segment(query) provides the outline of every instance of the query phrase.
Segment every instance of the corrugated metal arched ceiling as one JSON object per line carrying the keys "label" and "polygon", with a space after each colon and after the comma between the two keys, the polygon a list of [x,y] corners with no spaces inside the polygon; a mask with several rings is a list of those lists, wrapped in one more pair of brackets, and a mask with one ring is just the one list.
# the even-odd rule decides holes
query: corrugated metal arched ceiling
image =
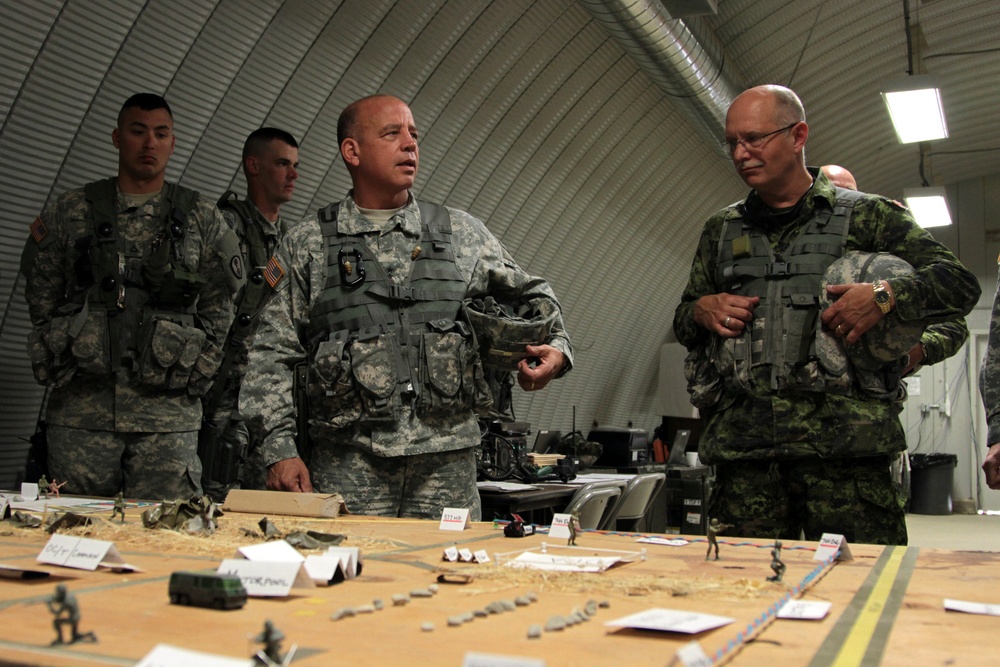
{"label": "corrugated metal arched ceiling", "polygon": [[[0,192],[3,203],[0,280],[3,308],[0,354],[4,375],[0,459],[28,434],[41,392],[31,382],[23,347],[27,324],[16,266],[27,225],[52,196],[117,169],[109,132],[121,101],[140,89],[164,93],[174,110],[178,140],[167,176],[211,196],[244,188],[238,164],[243,137],[262,124],[284,127],[299,139],[302,166],[294,200],[283,211],[292,220],[343,195],[350,183],[337,155],[335,120],[346,103],[370,93],[389,92],[410,102],[422,134],[418,196],[466,209],[482,218],[527,269],[549,278],[561,298],[578,351],[577,371],[548,390],[516,399],[518,413],[538,426],[568,429],[574,405],[582,428],[592,420],[652,428],[660,420],[654,401],[659,347],[666,337],[702,223],[714,210],[744,195],[744,188],[703,127],[689,119],[687,101],[660,86],[594,16],[594,0],[278,0],[1,1],[0,41],[5,45],[0,78]],[[744,80],[735,84],[790,83],[804,98],[812,130],[808,154],[811,163],[837,162],[851,168],[865,188],[894,196],[919,183],[917,148],[898,146],[878,94],[881,82],[907,68],[901,0],[720,0],[718,15],[688,20],[691,31],[721,43],[722,57]],[[1000,126],[1000,57],[996,45],[1000,9],[993,0],[909,0],[914,19],[925,38],[917,65],[941,77],[952,138],[930,146],[926,174],[937,185],[1000,172],[1000,143],[986,129]]]}

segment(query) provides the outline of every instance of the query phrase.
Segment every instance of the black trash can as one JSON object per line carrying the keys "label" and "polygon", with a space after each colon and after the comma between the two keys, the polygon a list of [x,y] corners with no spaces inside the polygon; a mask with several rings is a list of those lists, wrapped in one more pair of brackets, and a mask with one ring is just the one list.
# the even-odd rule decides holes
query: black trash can
{"label": "black trash can", "polygon": [[932,454],[911,454],[909,458],[911,467],[911,487],[909,511],[916,514],[937,515],[950,515],[952,510],[953,472],[957,464],[957,456],[952,454],[936,453]]}

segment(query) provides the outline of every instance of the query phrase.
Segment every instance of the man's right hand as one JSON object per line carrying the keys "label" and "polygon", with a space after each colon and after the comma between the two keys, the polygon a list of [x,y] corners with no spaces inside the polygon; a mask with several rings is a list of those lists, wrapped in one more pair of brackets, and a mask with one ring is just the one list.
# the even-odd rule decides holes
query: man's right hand
{"label": "man's right hand", "polygon": [[301,492],[309,492],[313,491],[307,467],[301,458],[296,457],[278,461],[268,467],[266,486],[269,490]]}
{"label": "man's right hand", "polygon": [[1000,490],[1000,442],[990,446],[988,453],[982,465],[989,488],[996,490]]}
{"label": "man's right hand", "polygon": [[716,294],[703,296],[695,302],[694,313],[694,319],[701,326],[709,331],[724,337],[736,337],[742,334],[745,327],[752,321],[753,311],[759,302],[759,296],[747,297],[725,293]]}

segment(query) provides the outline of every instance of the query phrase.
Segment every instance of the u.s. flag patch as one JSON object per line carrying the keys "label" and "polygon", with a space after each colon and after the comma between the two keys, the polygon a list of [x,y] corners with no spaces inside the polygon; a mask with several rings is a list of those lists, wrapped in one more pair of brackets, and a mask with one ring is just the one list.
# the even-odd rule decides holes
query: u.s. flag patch
{"label": "u.s. flag patch", "polygon": [[272,256],[268,262],[264,270],[264,275],[265,279],[271,288],[274,289],[284,276],[284,270],[278,262],[275,257]]}
{"label": "u.s. flag patch", "polygon": [[47,230],[39,215],[30,225],[29,230],[32,237],[36,243],[40,243],[47,235]]}

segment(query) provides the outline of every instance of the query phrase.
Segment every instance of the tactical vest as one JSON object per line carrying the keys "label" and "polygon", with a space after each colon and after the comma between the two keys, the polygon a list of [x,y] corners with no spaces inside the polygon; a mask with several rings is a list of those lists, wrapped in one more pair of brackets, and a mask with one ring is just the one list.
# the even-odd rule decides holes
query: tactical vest
{"label": "tactical vest", "polygon": [[860,196],[858,192],[837,188],[834,208],[816,208],[814,214],[780,255],[774,253],[765,233],[747,221],[740,206],[734,216],[724,221],[719,241],[715,280],[720,292],[759,297],[752,322],[740,337],[716,339],[712,359],[728,393],[749,393],[753,379],[769,376],[769,388],[773,391],[788,389],[836,393],[849,395],[861,390],[870,395],[895,393],[896,383],[887,386],[885,377],[877,373],[866,373],[848,365],[826,348],[817,349],[817,333],[821,327],[819,298],[826,269],[844,253],[853,209]]}
{"label": "tactical vest", "polygon": [[407,403],[422,417],[450,415],[491,402],[470,327],[460,318],[467,285],[459,271],[454,257],[449,212],[443,207],[419,201],[422,235],[413,251],[410,275],[403,284],[393,284],[362,237],[340,233],[337,220],[338,204],[319,210],[319,222],[326,250],[327,278],[322,293],[310,312],[306,333],[309,346],[308,396],[310,423],[337,429],[355,422],[391,422],[400,419]]}
{"label": "tactical vest", "polygon": [[[235,300],[236,314],[224,346],[224,356],[215,381],[204,402],[206,417],[214,412],[220,401],[237,355],[247,346],[254,330],[254,325],[263,307],[274,292],[264,277],[264,270],[274,250],[268,247],[266,236],[255,218],[253,205],[248,200],[240,200],[234,192],[226,191],[216,204],[220,210],[228,209],[236,212],[241,230],[237,231],[245,258],[249,271],[247,283]],[[287,231],[285,223],[279,219],[278,224],[279,239]]]}
{"label": "tactical vest", "polygon": [[153,251],[146,260],[127,254],[117,226],[115,207],[117,196],[116,179],[110,178],[87,184],[85,190],[93,231],[93,235],[76,240],[79,259],[75,267],[78,285],[88,287],[72,297],[70,307],[79,307],[68,330],[72,353],[81,371],[102,374],[127,369],[138,371],[141,382],[172,388],[183,387],[205,339],[204,332],[194,327],[193,312],[204,278],[182,269],[183,255],[182,241],[187,217],[197,204],[198,192],[165,182],[161,196],[160,209],[162,229],[153,244]]}

